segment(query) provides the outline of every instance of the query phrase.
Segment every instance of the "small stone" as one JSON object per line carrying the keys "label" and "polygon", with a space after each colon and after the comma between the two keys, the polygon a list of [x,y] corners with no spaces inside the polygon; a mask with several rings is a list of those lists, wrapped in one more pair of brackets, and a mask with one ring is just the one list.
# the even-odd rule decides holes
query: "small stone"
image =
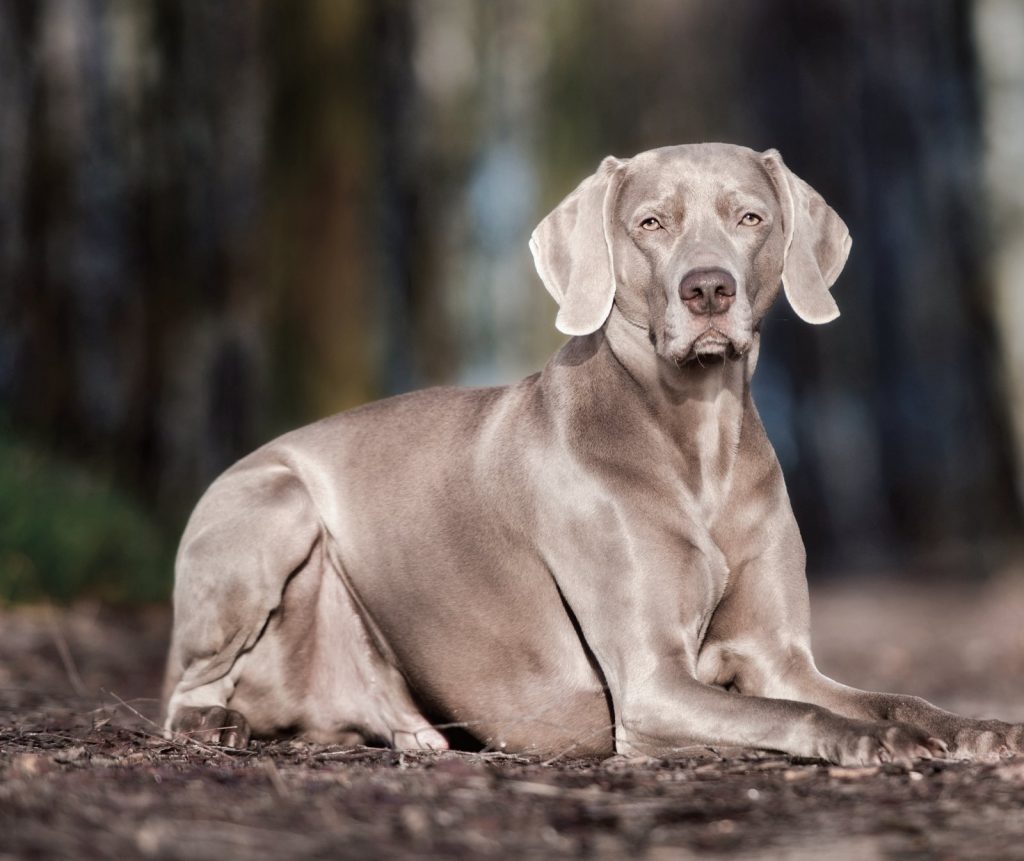
{"label": "small stone", "polygon": [[53,769],[53,763],[47,756],[40,754],[23,753],[15,756],[12,761],[12,769],[16,775],[26,777],[35,777]]}
{"label": "small stone", "polygon": [[159,854],[163,845],[163,836],[162,829],[158,826],[146,823],[142,825],[136,833],[135,838],[137,847],[142,855],[148,857],[153,857]]}
{"label": "small stone", "polygon": [[458,820],[458,818],[452,811],[441,808],[435,811],[434,817],[435,822],[442,828],[448,828],[455,824]]}
{"label": "small stone", "polygon": [[1010,764],[1003,765],[994,769],[995,776],[1004,781],[1011,782],[1024,783],[1024,761]]}
{"label": "small stone", "polygon": [[424,808],[416,805],[407,805],[401,809],[400,818],[403,828],[408,835],[415,840],[422,840],[429,835],[431,828],[430,817]]}

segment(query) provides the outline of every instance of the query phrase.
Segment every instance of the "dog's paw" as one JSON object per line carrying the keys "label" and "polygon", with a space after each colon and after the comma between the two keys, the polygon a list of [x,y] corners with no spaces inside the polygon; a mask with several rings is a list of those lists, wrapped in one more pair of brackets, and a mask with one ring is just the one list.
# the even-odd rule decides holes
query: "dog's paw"
{"label": "dog's paw", "polygon": [[1024,725],[1019,724],[1015,725],[995,720],[974,720],[966,721],[951,732],[951,752],[954,757],[963,759],[996,760],[1005,756],[1024,755]]}
{"label": "dog's paw", "polygon": [[888,763],[897,763],[909,768],[915,760],[927,760],[948,755],[945,742],[909,724],[891,722],[849,721],[836,738],[826,745],[825,758],[843,766],[867,766]]}
{"label": "dog's paw", "polygon": [[239,749],[247,748],[250,737],[250,728],[245,718],[240,712],[217,706],[210,707],[186,707],[179,710],[171,723],[170,730],[173,737],[188,739],[207,744],[214,744]]}

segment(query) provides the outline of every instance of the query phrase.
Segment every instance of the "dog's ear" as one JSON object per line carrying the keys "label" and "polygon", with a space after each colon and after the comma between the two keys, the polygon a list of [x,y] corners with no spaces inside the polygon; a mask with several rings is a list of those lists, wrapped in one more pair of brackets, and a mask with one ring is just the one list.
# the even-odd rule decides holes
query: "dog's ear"
{"label": "dog's ear", "polygon": [[787,168],[777,150],[769,150],[762,154],[763,163],[775,187],[781,204],[785,239],[782,278],[784,290],[791,307],[806,322],[817,324],[829,322],[839,316],[839,310],[829,290],[842,271],[853,243],[846,225],[817,192]]}
{"label": "dog's ear", "polygon": [[610,313],[615,291],[615,271],[610,230],[612,213],[625,162],[607,156],[594,174],[586,179],[553,210],[535,229],[529,243],[537,271],[546,288],[560,307],[555,324],[559,331],[569,335],[586,335],[601,327]]}

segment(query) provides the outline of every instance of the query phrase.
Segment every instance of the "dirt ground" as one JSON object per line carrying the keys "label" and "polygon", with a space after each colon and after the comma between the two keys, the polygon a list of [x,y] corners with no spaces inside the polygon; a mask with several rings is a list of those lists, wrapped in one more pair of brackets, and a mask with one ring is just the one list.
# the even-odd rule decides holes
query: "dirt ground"
{"label": "dirt ground", "polygon": [[[365,748],[346,749],[289,742],[262,743],[243,753],[165,741],[155,733],[156,702],[169,619],[162,607],[128,613],[85,604],[66,611],[43,607],[0,609],[0,858],[88,857],[183,859],[265,858],[562,857],[857,859],[887,858],[1024,859],[1024,758],[984,763],[933,762],[908,771],[898,767],[844,769],[772,755],[706,750],[675,761],[563,760],[548,763],[495,753],[402,754]],[[821,669],[851,684],[912,692],[964,713],[1024,721],[1024,574],[972,586],[859,581],[813,588],[816,651]]]}

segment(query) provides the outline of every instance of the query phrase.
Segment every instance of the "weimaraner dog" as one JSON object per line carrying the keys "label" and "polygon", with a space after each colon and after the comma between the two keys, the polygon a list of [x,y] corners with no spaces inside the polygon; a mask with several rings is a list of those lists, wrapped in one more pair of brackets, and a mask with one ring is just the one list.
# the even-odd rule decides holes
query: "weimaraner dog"
{"label": "weimaraner dog", "polygon": [[458,725],[486,746],[512,751],[666,755],[693,744],[749,747],[851,764],[1024,751],[1024,726],[959,718],[916,697],[858,691],[820,675],[812,659],[804,550],[780,468],[750,395],[762,320],[781,289],[798,317],[823,324],[839,314],[829,290],[842,269],[852,244],[844,223],[812,188],[789,171],[778,154],[717,143],[659,148],[624,160],[609,157],[539,224],[530,242],[539,276],[558,304],[557,328],[571,337],[540,372],[506,388],[432,388],[367,405],[286,434],[239,461],[214,482],[192,514],[177,557],[173,633],[167,682],[166,731],[242,748],[251,737],[289,733],[319,741],[385,743],[402,748],[446,748],[450,740],[438,730]]}

